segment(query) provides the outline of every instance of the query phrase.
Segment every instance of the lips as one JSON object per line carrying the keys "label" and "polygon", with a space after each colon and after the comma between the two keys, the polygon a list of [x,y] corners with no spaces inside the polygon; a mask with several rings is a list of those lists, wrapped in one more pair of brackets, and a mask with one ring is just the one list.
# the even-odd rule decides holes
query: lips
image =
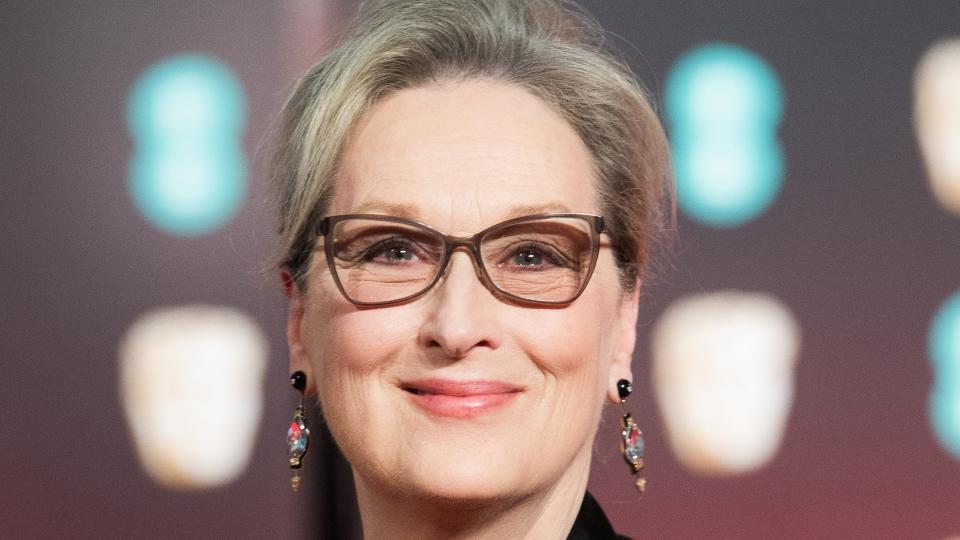
{"label": "lips", "polygon": [[490,412],[506,405],[523,391],[523,387],[505,382],[480,380],[468,381],[457,381],[441,379],[427,379],[402,383],[401,388],[406,391],[410,400],[429,414],[458,418],[471,417]]}

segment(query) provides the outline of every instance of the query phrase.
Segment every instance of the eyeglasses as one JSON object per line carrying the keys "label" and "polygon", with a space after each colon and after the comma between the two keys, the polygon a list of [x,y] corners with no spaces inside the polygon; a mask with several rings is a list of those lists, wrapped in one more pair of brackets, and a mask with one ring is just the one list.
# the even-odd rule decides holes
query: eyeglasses
{"label": "eyeglasses", "polygon": [[360,307],[381,306],[409,301],[425,293],[436,284],[444,273],[454,251],[463,247],[472,257],[482,283],[494,294],[521,303],[550,306],[570,304],[583,292],[595,268],[604,226],[603,217],[589,214],[559,213],[529,216],[511,219],[492,226],[471,237],[448,236],[420,222],[393,216],[362,214],[332,216],[322,219],[318,225],[318,234],[323,237],[326,259],[336,285],[347,300]]}

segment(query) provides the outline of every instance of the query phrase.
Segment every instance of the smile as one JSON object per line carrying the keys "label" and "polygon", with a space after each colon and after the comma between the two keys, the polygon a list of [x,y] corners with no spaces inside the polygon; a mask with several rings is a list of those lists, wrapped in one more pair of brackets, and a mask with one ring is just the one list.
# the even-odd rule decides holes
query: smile
{"label": "smile", "polygon": [[499,381],[456,381],[440,379],[409,381],[400,386],[406,392],[410,401],[431,415],[459,418],[467,418],[490,412],[507,404],[523,391],[523,387]]}

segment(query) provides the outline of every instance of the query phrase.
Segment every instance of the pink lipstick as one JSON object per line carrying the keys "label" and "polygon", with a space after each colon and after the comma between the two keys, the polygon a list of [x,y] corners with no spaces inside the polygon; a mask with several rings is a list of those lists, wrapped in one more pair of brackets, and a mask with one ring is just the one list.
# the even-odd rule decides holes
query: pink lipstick
{"label": "pink lipstick", "polygon": [[435,415],[459,418],[470,417],[489,412],[506,404],[522,392],[524,387],[503,382],[477,380],[469,381],[457,381],[441,379],[426,379],[406,382],[400,387],[408,393],[409,399],[427,412]]}

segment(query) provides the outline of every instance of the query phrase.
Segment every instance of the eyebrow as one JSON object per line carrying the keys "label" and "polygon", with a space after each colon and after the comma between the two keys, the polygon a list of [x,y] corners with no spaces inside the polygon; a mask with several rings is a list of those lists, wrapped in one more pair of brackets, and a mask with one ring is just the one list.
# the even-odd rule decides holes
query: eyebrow
{"label": "eyebrow", "polygon": [[[371,201],[361,205],[350,213],[365,214],[370,213],[388,215],[420,221],[420,210],[416,205],[392,203],[380,201]],[[567,213],[572,212],[567,205],[557,202],[538,205],[522,205],[511,207],[503,216],[501,221],[528,216],[551,213]]]}
{"label": "eyebrow", "polygon": [[381,214],[399,217],[408,219],[417,220],[419,216],[419,210],[415,205],[391,203],[378,201],[373,201],[362,204],[350,213],[355,214]]}
{"label": "eyebrow", "polygon": [[541,214],[552,213],[569,213],[570,209],[564,204],[556,202],[540,205],[531,205],[515,206],[504,215],[504,220]]}

